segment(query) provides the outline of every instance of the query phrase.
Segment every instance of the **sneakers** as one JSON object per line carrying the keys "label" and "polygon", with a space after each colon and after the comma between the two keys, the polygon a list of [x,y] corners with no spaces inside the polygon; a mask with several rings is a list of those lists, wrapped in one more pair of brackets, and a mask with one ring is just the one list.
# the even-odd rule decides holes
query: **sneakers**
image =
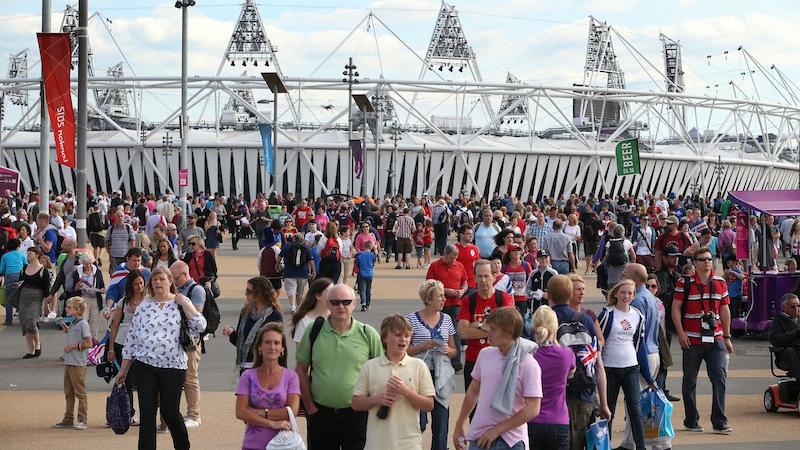
{"label": "sneakers", "polygon": [[139,426],[140,424],[138,417],[135,415],[133,415],[130,420],[130,426]]}
{"label": "sneakers", "polygon": [[48,321],[51,320],[58,318],[56,312],[52,311],[50,311],[47,316]]}
{"label": "sneakers", "polygon": [[704,431],[703,427],[699,425],[695,425],[691,426],[685,425],[683,429],[684,431],[695,432],[702,432]]}
{"label": "sneakers", "polygon": [[87,428],[87,424],[88,423],[79,421],[75,423],[74,428],[76,430],[84,430]]}
{"label": "sneakers", "polygon": [[61,421],[61,422],[51,425],[51,428],[57,429],[61,429],[74,428],[74,424]]}
{"label": "sneakers", "polygon": [[727,424],[726,424],[719,428],[715,427],[714,426],[713,432],[716,434],[722,434],[724,435],[731,434],[733,430],[733,428],[728,426]]}
{"label": "sneakers", "polygon": [[201,419],[199,418],[195,419],[187,418],[184,418],[185,427],[188,429],[191,428],[196,428],[200,426],[201,424]]}
{"label": "sneakers", "polygon": [[362,304],[361,307],[361,312],[365,312],[367,310],[367,306]]}

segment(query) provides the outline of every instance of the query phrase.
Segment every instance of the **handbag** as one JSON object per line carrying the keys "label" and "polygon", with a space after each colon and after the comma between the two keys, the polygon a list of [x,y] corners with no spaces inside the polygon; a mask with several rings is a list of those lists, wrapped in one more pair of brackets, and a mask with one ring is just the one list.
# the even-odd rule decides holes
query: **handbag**
{"label": "handbag", "polygon": [[218,298],[221,294],[221,292],[219,284],[218,284],[216,279],[212,279],[210,283],[211,287],[210,289],[212,294],[214,298]]}
{"label": "handbag", "polygon": [[277,435],[270,440],[266,446],[266,450],[306,450],[306,446],[298,430],[297,424],[293,413],[291,407],[286,407],[291,426],[291,430],[280,430]]}
{"label": "handbag", "polygon": [[586,446],[587,450],[611,450],[610,434],[607,420],[597,420],[589,426],[589,427],[586,431]]}
{"label": "handbag", "polygon": [[661,389],[653,389],[648,387],[641,391],[640,398],[642,421],[643,419],[645,443],[648,446],[656,446],[671,447],[671,443],[672,439],[675,435],[671,420],[672,411],[673,407]]}
{"label": "handbag", "polygon": [[184,351],[189,352],[196,351],[196,345],[194,340],[189,330],[186,316],[182,308],[178,306],[180,317],[179,342]]}
{"label": "handbag", "polygon": [[106,403],[106,421],[110,428],[117,434],[125,434],[128,430],[130,426],[131,413],[131,409],[128,395],[124,384],[114,384],[111,393],[107,398]]}

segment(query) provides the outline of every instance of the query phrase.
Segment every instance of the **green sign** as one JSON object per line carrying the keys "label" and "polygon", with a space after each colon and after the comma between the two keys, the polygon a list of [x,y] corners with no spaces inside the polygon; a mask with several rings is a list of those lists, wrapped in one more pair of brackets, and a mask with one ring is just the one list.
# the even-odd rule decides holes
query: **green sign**
{"label": "green sign", "polygon": [[638,138],[637,138],[620,141],[616,146],[616,155],[617,175],[620,176],[640,174],[640,167],[638,143]]}

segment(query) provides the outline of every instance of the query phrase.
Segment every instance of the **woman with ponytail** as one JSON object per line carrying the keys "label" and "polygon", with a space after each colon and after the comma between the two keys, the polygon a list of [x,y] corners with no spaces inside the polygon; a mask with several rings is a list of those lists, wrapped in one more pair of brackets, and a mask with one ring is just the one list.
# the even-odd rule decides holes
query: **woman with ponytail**
{"label": "woman with ponytail", "polygon": [[[575,355],[570,348],[560,346],[557,340],[558,319],[555,312],[547,304],[538,308],[534,315],[531,331],[539,347],[534,356],[542,370],[541,380],[543,392],[547,393],[542,400],[540,414],[528,423],[528,430],[530,447],[538,449],[569,450],[570,446],[570,422],[566,400],[566,391],[567,379],[573,376],[575,368]],[[568,277],[563,277],[567,282],[571,282]]]}

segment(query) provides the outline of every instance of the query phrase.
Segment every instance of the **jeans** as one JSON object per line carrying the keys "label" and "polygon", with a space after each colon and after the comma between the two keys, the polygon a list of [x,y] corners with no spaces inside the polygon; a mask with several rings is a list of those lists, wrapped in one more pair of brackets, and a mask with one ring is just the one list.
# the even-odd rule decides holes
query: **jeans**
{"label": "jeans", "polygon": [[569,260],[555,260],[551,262],[552,268],[562,275],[569,275]]}
{"label": "jeans", "polygon": [[10,287],[19,280],[20,273],[16,273],[12,274],[7,274],[4,281],[5,285],[4,286],[6,293],[6,303],[5,310],[6,312],[5,323],[11,325],[13,318],[13,308],[9,304],[12,296],[15,290],[15,288]]}
{"label": "jeans", "polygon": [[361,305],[369,307],[371,303],[371,290],[373,278],[362,277],[359,273],[357,277],[358,294],[359,294]]}
{"label": "jeans", "polygon": [[[431,413],[431,425],[432,431],[431,450],[447,450],[448,446],[449,416],[449,409],[438,402],[434,399],[434,407]],[[427,412],[420,410],[420,430],[424,432],[428,422]]]}
{"label": "jeans", "polygon": [[337,412],[327,409],[320,408],[317,413],[307,417],[307,433],[309,450],[363,450],[366,443],[366,436],[368,413],[352,411],[346,412]]}
{"label": "jeans", "polygon": [[[493,442],[492,442],[488,450],[525,450],[525,445],[523,441],[518,442],[512,446],[510,446],[500,437]],[[469,445],[468,450],[484,450],[483,448],[479,448],[476,442],[470,442],[470,447]]]}
{"label": "jeans", "polygon": [[528,423],[528,428],[529,444],[531,449],[566,450],[570,450],[570,426],[563,424],[548,424]]}
{"label": "jeans", "polygon": [[[612,415],[612,421],[615,414],[616,405],[620,389],[623,389],[628,416],[630,419],[636,450],[645,450],[643,422],[641,415],[640,400],[639,365],[623,368],[617,368],[605,367],[607,382],[607,397],[608,405]],[[611,423],[609,423],[609,430],[611,430]]]}
{"label": "jeans", "polygon": [[190,448],[190,443],[184,421],[179,409],[182,390],[185,379],[185,370],[181,369],[160,368],[151,366],[135,360],[131,369],[136,379],[140,412],[140,422],[138,442],[138,450],[156,450],[156,406],[160,405],[161,415],[171,432],[174,448],[178,450],[185,450]]}
{"label": "jeans", "polygon": [[717,429],[724,428],[727,424],[727,419],[724,413],[725,407],[726,378],[727,374],[727,352],[722,340],[717,340],[712,344],[693,344],[687,349],[683,349],[683,370],[682,391],[685,413],[684,426],[698,426],[699,416],[696,405],[696,391],[697,377],[701,362],[705,361],[708,376],[712,384],[712,409],[711,420],[713,427]]}
{"label": "jeans", "polygon": [[454,335],[454,339],[456,351],[455,355],[451,358],[451,362],[454,367],[461,362],[461,350],[462,342],[457,331],[457,325],[458,321],[457,317],[459,313],[460,309],[460,304],[455,304],[457,305],[445,306],[442,311],[443,312],[449,315],[454,324],[456,324],[456,334]]}
{"label": "jeans", "polygon": [[396,249],[395,250],[396,240],[395,233],[392,231],[385,231],[383,238],[383,248],[386,254],[386,260],[388,263],[390,255],[394,255],[396,261],[397,258]]}

